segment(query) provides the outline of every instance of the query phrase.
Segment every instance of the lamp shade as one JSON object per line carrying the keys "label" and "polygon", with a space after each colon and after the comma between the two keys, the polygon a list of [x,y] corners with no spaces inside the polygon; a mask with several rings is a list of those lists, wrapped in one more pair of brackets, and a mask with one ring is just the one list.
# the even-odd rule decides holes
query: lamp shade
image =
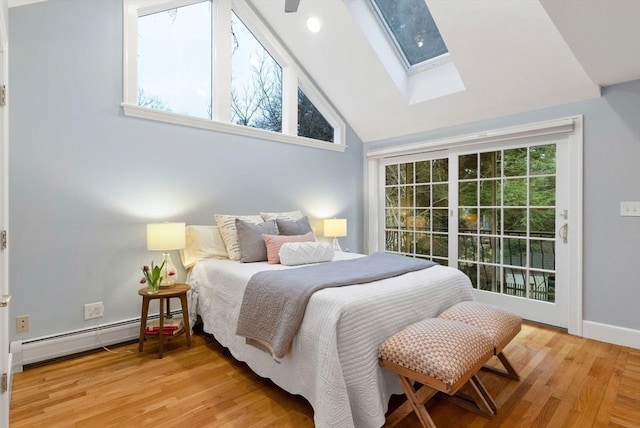
{"label": "lamp shade", "polygon": [[164,251],[181,249],[185,248],[186,243],[185,232],[185,223],[154,223],[150,224],[147,224],[147,249],[153,251]]}
{"label": "lamp shade", "polygon": [[324,230],[324,237],[343,237],[347,236],[347,219],[325,219],[323,224]]}

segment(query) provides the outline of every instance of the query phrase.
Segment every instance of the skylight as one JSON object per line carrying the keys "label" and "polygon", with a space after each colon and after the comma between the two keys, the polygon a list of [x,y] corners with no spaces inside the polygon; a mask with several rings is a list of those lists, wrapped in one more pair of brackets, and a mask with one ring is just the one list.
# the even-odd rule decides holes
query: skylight
{"label": "skylight", "polygon": [[413,68],[433,59],[448,53],[447,48],[427,6],[424,0],[371,0],[373,7],[403,60],[407,68]]}

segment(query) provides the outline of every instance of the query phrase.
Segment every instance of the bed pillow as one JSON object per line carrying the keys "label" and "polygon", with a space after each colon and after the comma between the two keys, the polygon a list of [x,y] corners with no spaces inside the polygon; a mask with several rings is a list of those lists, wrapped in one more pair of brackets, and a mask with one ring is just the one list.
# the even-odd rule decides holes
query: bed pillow
{"label": "bed pillow", "polygon": [[302,235],[294,235],[290,236],[282,235],[262,235],[267,249],[267,263],[276,264],[280,263],[279,252],[283,244],[290,242],[308,242],[315,241],[315,237],[312,232]]}
{"label": "bed pillow", "polygon": [[261,215],[249,215],[245,216],[231,215],[221,215],[215,214],[215,219],[223,239],[229,259],[238,261],[241,257],[235,222],[236,218],[253,223],[262,223],[263,221]]}
{"label": "bed pillow", "polygon": [[254,262],[267,261],[267,250],[262,234],[277,234],[276,224],[273,220],[266,222],[256,224],[236,218],[235,220],[240,250],[240,261],[244,263]]}
{"label": "bed pillow", "polygon": [[299,219],[303,217],[303,213],[297,209],[296,211],[284,212],[272,212],[274,213],[263,212],[259,213],[265,222],[267,221],[279,219],[291,220],[295,220]]}
{"label": "bed pillow", "polygon": [[334,251],[331,244],[324,242],[290,242],[282,245],[279,251],[280,264],[290,266],[294,266],[313,263],[327,262],[332,260],[334,255]]}
{"label": "bed pillow", "polygon": [[278,230],[278,234],[283,235],[303,235],[312,231],[308,218],[306,216],[296,220],[287,220],[279,218],[275,220],[277,225]]}
{"label": "bed pillow", "polygon": [[199,261],[207,258],[228,259],[226,248],[218,227],[211,225],[188,225],[185,229],[185,233],[186,245],[184,249],[180,250],[180,256],[184,267],[188,269]]}

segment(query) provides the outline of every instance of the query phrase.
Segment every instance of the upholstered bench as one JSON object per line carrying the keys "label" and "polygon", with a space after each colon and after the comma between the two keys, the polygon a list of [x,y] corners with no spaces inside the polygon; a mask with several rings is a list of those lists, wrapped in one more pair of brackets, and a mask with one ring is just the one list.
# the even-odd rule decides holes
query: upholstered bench
{"label": "upholstered bench", "polygon": [[[457,321],[434,318],[414,323],[384,341],[379,348],[379,362],[382,367],[398,375],[403,389],[408,400],[387,418],[387,426],[393,426],[413,410],[424,428],[435,426],[424,404],[439,392],[446,394],[448,398],[457,404],[488,417],[493,417],[497,408],[495,403],[476,374],[479,369],[494,355],[494,346],[490,337],[479,328],[469,324]],[[460,397],[455,394],[465,387],[470,396]],[[412,380],[424,385],[416,391],[412,385]]]}
{"label": "upholstered bench", "polygon": [[476,302],[471,302],[467,301],[456,304],[451,307],[440,314],[438,318],[463,322],[479,328],[489,336],[494,347],[494,353],[506,369],[506,371],[487,366],[482,369],[516,380],[520,380],[520,377],[503,352],[504,347],[521,331],[522,317],[495,306]]}

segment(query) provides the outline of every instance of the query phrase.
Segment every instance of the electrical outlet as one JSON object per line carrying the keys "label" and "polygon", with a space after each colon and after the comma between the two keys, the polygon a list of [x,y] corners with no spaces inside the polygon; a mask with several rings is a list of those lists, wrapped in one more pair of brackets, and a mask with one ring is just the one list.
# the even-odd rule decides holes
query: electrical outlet
{"label": "electrical outlet", "polygon": [[85,320],[88,320],[103,317],[104,313],[104,306],[102,302],[97,302],[84,305],[84,316]]}
{"label": "electrical outlet", "polygon": [[640,201],[624,201],[620,203],[620,216],[633,216],[640,217]]}
{"label": "electrical outlet", "polygon": [[16,319],[16,332],[20,333],[21,332],[25,332],[29,330],[29,316],[27,315],[23,315],[21,316],[17,316]]}

